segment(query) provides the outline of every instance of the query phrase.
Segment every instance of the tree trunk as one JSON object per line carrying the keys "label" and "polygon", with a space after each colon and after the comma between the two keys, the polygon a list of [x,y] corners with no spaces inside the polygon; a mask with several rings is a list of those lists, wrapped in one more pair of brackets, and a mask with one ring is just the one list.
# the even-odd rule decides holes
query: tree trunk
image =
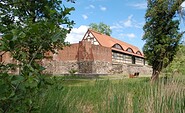
{"label": "tree trunk", "polygon": [[159,71],[154,69],[152,74],[151,81],[154,82],[159,79]]}

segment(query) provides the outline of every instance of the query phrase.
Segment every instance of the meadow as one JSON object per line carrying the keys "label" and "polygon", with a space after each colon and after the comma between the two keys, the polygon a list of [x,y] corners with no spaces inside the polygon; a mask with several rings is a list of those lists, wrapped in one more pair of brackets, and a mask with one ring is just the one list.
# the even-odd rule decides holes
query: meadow
{"label": "meadow", "polygon": [[185,76],[179,75],[177,76],[168,78],[162,77],[155,83],[151,83],[149,77],[128,78],[124,76],[118,77],[118,79],[114,78],[114,76],[110,76],[106,77],[105,76],[96,78],[70,77],[55,77],[55,84],[43,92],[37,99],[39,106],[39,112],[44,113],[185,113]]}

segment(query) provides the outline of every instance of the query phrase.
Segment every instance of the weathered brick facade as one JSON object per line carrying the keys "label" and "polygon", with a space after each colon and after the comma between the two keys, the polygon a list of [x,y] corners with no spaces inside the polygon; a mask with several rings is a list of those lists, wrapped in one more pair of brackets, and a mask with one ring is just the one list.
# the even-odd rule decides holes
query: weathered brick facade
{"label": "weathered brick facade", "polygon": [[63,50],[58,51],[58,54],[53,54],[52,56],[53,58],[49,60],[50,59],[43,59],[43,65],[47,68],[46,72],[54,74],[63,74],[68,73],[71,69],[77,70],[78,73],[90,73],[107,74],[111,68],[112,57],[111,50],[110,48],[98,46],[99,45],[94,45],[89,42],[84,40],[85,41],[80,41],[79,44],[73,44],[69,46],[63,48]]}
{"label": "weathered brick facade", "polygon": [[[56,75],[65,74],[69,73],[70,70],[74,70],[78,73],[95,74],[112,74],[119,73],[128,74],[132,73],[139,72],[142,74],[151,74],[152,71],[150,66],[145,65],[145,60],[143,55],[139,50],[137,47],[131,45],[108,36],[89,30],[88,30],[83,39],[79,43],[73,44],[69,46],[64,47],[63,50],[59,50],[57,54],[53,54],[49,52],[45,54],[49,57],[41,61],[43,66],[46,67],[45,73],[48,73]],[[7,53],[1,56],[0,55],[0,59],[2,62],[9,63],[13,62],[12,58],[11,58],[10,54]]]}
{"label": "weathered brick facade", "polygon": [[118,64],[112,63],[112,53],[111,48],[94,45],[89,42],[85,40],[84,41],[80,41],[79,44],[73,44],[69,46],[64,48],[64,49],[59,51],[58,54],[53,55],[53,59],[51,60],[44,59],[43,62],[42,60],[44,66],[47,68],[45,72],[56,75],[65,74],[69,73],[70,70],[77,70],[77,73],[83,73],[89,74],[87,73],[96,74],[113,74],[120,73],[127,74],[132,73],[139,72],[142,74],[149,74],[152,72],[150,66],[142,65],[130,64],[124,63]]}

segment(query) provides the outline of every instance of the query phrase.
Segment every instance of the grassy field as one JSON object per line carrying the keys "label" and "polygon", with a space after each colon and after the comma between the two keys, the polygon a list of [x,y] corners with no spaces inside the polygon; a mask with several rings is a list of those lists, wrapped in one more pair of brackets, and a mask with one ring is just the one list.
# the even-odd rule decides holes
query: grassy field
{"label": "grassy field", "polygon": [[38,102],[40,106],[39,109],[41,113],[185,113],[185,76],[180,76],[173,78],[169,78],[168,80],[161,78],[157,83],[153,84],[150,83],[150,77],[144,77],[129,79],[123,75],[119,76],[106,76],[95,78],[88,79],[79,77],[57,77],[56,83],[52,86],[44,93],[39,97]]}

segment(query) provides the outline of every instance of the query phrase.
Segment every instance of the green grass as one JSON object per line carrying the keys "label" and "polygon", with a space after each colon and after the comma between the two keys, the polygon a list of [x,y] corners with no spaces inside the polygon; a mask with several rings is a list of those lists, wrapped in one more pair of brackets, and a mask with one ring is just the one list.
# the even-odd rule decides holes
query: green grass
{"label": "green grass", "polygon": [[179,80],[179,77],[171,79],[171,78],[166,81],[165,79],[161,78],[157,83],[153,84],[150,83],[150,78],[146,78],[146,77],[130,79],[129,78],[119,79],[112,79],[108,77],[101,77],[97,79],[67,78],[67,79],[61,77],[57,78],[57,83],[49,88],[43,95],[39,97],[38,102],[40,107],[38,112],[45,113],[185,113],[185,77],[181,76]]}

